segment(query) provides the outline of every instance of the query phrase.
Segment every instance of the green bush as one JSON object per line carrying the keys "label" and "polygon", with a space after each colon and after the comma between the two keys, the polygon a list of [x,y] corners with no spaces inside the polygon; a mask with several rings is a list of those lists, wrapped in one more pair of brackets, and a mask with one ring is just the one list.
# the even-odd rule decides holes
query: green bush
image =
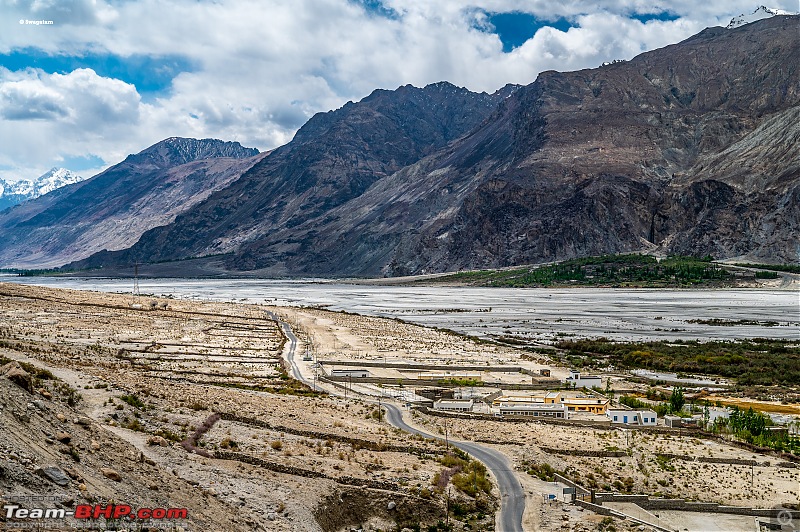
{"label": "green bush", "polygon": [[131,394],[132,395],[124,395],[120,397],[120,399],[131,406],[137,408],[142,409],[146,408],[146,404],[142,401],[135,395]]}

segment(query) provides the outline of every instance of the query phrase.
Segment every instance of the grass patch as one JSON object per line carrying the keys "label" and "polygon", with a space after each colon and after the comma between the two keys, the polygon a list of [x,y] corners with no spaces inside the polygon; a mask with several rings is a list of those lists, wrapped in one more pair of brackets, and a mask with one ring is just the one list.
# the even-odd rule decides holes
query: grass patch
{"label": "grass patch", "polygon": [[566,352],[564,356],[571,365],[581,367],[606,367],[610,365],[620,368],[633,369],[638,368],[679,373],[710,375],[736,379],[740,385],[800,385],[800,341],[759,338],[733,341],[615,342],[602,338],[593,340],[579,340],[561,341],[555,345]]}
{"label": "grass patch", "polygon": [[463,283],[479,286],[518,287],[582,286],[678,287],[729,284],[735,281],[735,275],[723,267],[713,263],[711,257],[698,258],[685,256],[671,256],[659,261],[653,256],[637,254],[607,255],[574,259],[551,265],[503,270],[487,270],[457,273],[425,281],[435,283]]}
{"label": "grass patch", "polygon": [[139,409],[146,409],[147,405],[142,401],[134,394],[124,395],[120,397],[121,400],[129,405]]}

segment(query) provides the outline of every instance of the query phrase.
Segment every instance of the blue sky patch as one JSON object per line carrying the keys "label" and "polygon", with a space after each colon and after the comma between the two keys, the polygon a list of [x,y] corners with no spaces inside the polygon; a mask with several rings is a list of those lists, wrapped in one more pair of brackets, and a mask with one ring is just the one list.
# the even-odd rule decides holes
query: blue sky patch
{"label": "blue sky patch", "polygon": [[477,28],[483,31],[489,31],[497,34],[503,45],[503,51],[507,53],[520,46],[533,37],[537,30],[549,26],[564,32],[575,26],[562,17],[552,21],[542,20],[531,14],[519,12],[510,12],[508,13],[486,13],[489,27]]}
{"label": "blue sky patch", "polygon": [[12,71],[22,70],[28,68],[37,68],[51,74],[56,73],[66,74],[80,68],[90,68],[102,77],[115,78],[134,85],[145,101],[168,91],[174,78],[182,72],[193,72],[197,67],[187,58],[179,55],[161,56],[133,55],[128,57],[109,54],[65,55],[51,55],[34,48],[24,48],[0,55],[0,65]]}
{"label": "blue sky patch", "polygon": [[354,3],[363,7],[368,14],[390,19],[392,20],[396,20],[400,18],[399,13],[392,8],[384,5],[381,0],[350,0]]}
{"label": "blue sky patch", "polygon": [[85,170],[98,168],[106,164],[102,158],[92,154],[82,156],[68,156],[64,157],[63,162],[60,162],[59,165],[74,172],[79,172]]}
{"label": "blue sky patch", "polygon": [[680,17],[667,11],[657,13],[651,13],[643,14],[635,13],[629,16],[631,18],[637,20],[643,23],[646,23],[653,20],[660,21],[673,21],[679,19]]}

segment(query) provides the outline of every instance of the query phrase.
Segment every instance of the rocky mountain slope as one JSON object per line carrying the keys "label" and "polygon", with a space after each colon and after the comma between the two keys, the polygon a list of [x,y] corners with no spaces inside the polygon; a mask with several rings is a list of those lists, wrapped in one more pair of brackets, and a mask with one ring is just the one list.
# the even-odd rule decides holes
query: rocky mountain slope
{"label": "rocky mountain slope", "polygon": [[[229,187],[217,193],[168,226],[150,231],[131,250],[113,254],[101,254],[77,265],[126,264],[138,256],[147,261],[167,260],[192,256],[232,252],[248,242],[256,241],[278,229],[290,229],[318,218],[324,218],[327,212],[358,197],[380,180],[432,153],[479,125],[515,87],[509,86],[493,94],[477,94],[447,83],[438,83],[420,89],[409,85],[393,91],[377,90],[357,104],[349,103],[335,111],[317,114],[299,130],[292,142],[277,149]],[[254,260],[246,267],[260,267],[260,260]]]}
{"label": "rocky mountain slope", "polygon": [[566,73],[544,72],[528,87],[508,87],[493,95],[477,94],[442,83],[419,89],[407,86],[394,91],[377,91],[361,102],[313,117],[289,144],[273,152],[232,185],[212,195],[168,225],[148,232],[130,250],[96,255],[72,266],[92,267],[228,253],[224,264],[229,270],[292,275],[393,275],[513,265],[599,254],[646,250],[785,262],[800,261],[800,184],[797,115],[800,102],[800,45],[797,16],[776,16],[734,28],[710,28],[682,42],[602,67]]}
{"label": "rocky mountain slope", "polygon": [[0,211],[4,210],[18,204],[41,196],[61,187],[79,182],[86,179],[64,168],[53,168],[34,180],[21,180],[16,182],[10,183],[0,179]]}
{"label": "rocky mountain slope", "polygon": [[208,139],[202,140],[170,138],[156,144],[86,181],[62,188],[0,214],[0,234],[4,241],[0,248],[0,263],[7,267],[52,267],[83,258],[103,249],[124,249],[134,244],[147,229],[169,223],[179,214],[232,182],[263,157],[257,150],[243,147],[237,143]]}

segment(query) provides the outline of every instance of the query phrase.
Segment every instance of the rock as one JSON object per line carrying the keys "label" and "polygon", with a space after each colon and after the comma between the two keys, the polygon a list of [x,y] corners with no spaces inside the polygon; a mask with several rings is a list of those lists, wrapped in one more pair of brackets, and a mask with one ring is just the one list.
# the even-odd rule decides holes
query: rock
{"label": "rock", "polygon": [[387,506],[387,509],[390,510],[390,511],[395,509],[397,505],[396,504],[394,501],[390,501]]}
{"label": "rock", "polygon": [[46,411],[47,409],[45,404],[43,401],[36,399],[38,400],[33,400],[32,403],[35,407],[41,411]]}
{"label": "rock", "polygon": [[66,444],[70,442],[71,440],[71,435],[65,432],[61,431],[61,432],[56,433],[55,439],[61,442]]}
{"label": "rock", "polygon": [[169,445],[167,440],[164,438],[160,436],[150,436],[147,441],[148,445],[156,445],[164,447],[166,447]]}
{"label": "rock", "polygon": [[56,416],[57,419],[62,422],[66,420],[66,418],[62,413],[58,413]]}
{"label": "rock", "polygon": [[67,468],[63,471],[72,479],[82,481],[82,477],[78,471],[73,468]]}
{"label": "rock", "polygon": [[98,441],[92,439],[90,442],[90,445],[91,449],[95,451],[100,450],[101,447]]}
{"label": "rock", "polygon": [[38,390],[38,393],[47,399],[52,399],[52,395],[50,392],[43,388],[42,388]]}
{"label": "rock", "polygon": [[80,416],[76,421],[76,423],[83,426],[87,426],[91,425],[92,421],[91,418],[84,416]]}
{"label": "rock", "polygon": [[0,368],[0,374],[24,389],[32,393],[33,389],[31,376],[22,368],[18,362],[13,361],[1,367]]}
{"label": "rock", "polygon": [[80,483],[78,486],[78,489],[81,491],[86,491],[87,489],[86,485],[84,483]]}
{"label": "rock", "polygon": [[159,491],[160,486],[156,484],[152,484],[148,486],[148,489],[154,491]]}
{"label": "rock", "polygon": [[119,483],[122,479],[121,475],[115,470],[111,468],[101,468],[100,471],[104,476]]}
{"label": "rock", "polygon": [[36,473],[48,479],[54,483],[60,486],[65,486],[69,484],[70,480],[66,473],[58,467],[52,466],[41,468],[36,469]]}

